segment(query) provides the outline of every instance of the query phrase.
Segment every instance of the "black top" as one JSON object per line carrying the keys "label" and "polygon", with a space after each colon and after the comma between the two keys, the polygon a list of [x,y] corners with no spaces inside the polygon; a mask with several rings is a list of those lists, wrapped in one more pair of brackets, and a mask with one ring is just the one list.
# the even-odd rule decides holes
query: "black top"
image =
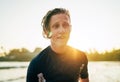
{"label": "black top", "polygon": [[36,76],[40,73],[43,73],[43,75],[46,80],[46,82],[78,82],[78,78],[80,77],[83,78],[87,78],[88,76],[87,64],[88,62],[86,55],[82,52],[73,48],[69,47],[68,48],[64,53],[65,54],[58,54],[53,51],[49,45],[46,49],[45,49],[31,61],[27,71],[27,82],[38,82],[38,77]]}

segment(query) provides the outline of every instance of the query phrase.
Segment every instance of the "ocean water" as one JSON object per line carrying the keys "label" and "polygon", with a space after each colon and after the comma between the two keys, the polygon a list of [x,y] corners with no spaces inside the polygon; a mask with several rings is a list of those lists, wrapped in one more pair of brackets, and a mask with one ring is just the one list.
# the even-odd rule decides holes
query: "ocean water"
{"label": "ocean water", "polygon": [[90,82],[120,82],[120,62],[107,62],[103,61],[105,62],[89,62],[88,68],[89,70],[89,76]]}
{"label": "ocean water", "polygon": [[29,63],[30,62],[0,62],[0,82],[26,82],[25,78],[26,79],[27,68]]}
{"label": "ocean water", "polygon": [[[90,82],[120,82],[120,62],[113,62],[102,61],[98,62],[89,62],[88,65],[89,76]],[[26,77],[27,69],[29,62],[0,62],[0,82],[26,82]]]}

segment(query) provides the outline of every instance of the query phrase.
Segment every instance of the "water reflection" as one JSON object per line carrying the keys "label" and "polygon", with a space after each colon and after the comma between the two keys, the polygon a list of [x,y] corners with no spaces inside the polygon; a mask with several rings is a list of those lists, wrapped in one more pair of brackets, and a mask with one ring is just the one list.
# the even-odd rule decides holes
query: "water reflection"
{"label": "water reflection", "polygon": [[[120,82],[120,77],[119,79],[120,73],[120,62],[89,62],[88,66],[89,74],[90,82]],[[29,62],[0,62],[0,82],[27,82],[25,81],[27,69]]]}

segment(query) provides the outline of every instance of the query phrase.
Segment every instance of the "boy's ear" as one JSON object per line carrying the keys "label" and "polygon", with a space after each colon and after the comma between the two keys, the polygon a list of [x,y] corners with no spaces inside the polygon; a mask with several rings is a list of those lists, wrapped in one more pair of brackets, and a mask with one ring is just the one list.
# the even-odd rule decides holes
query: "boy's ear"
{"label": "boy's ear", "polygon": [[49,31],[47,36],[49,37],[47,38],[51,38],[52,37],[52,33],[53,32]]}

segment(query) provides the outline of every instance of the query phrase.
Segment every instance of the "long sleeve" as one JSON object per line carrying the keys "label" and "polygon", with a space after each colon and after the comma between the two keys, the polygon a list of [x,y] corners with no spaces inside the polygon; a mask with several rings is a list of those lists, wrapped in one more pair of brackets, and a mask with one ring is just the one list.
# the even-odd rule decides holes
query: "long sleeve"
{"label": "long sleeve", "polygon": [[35,61],[31,61],[28,67],[27,71],[27,75],[26,82],[38,82],[37,71],[37,65]]}
{"label": "long sleeve", "polygon": [[80,78],[83,79],[88,78],[88,60],[86,54],[83,54],[81,59],[82,63],[81,67],[80,68],[80,72],[81,70],[80,74]]}

